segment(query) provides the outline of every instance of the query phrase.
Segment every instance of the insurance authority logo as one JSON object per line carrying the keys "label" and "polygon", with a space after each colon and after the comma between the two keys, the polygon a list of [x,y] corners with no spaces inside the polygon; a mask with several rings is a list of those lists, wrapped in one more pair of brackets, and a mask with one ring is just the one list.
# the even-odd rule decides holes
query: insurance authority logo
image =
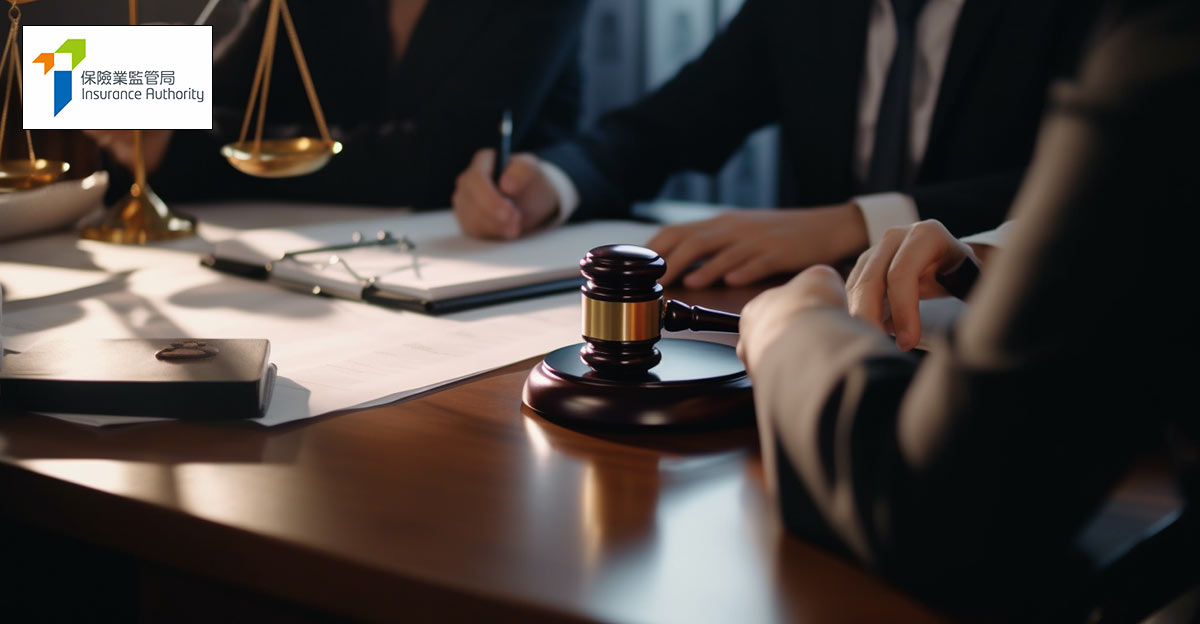
{"label": "insurance authority logo", "polygon": [[212,28],[208,26],[69,26],[22,26],[23,86],[22,119],[25,129],[212,129]]}
{"label": "insurance authority logo", "polygon": [[[53,83],[53,104],[54,116],[58,115],[72,99],[72,71],[85,59],[86,39],[68,39],[54,52],[45,52],[38,55],[32,63],[42,63],[44,76],[54,70]],[[71,54],[71,69],[55,68],[55,53]]]}

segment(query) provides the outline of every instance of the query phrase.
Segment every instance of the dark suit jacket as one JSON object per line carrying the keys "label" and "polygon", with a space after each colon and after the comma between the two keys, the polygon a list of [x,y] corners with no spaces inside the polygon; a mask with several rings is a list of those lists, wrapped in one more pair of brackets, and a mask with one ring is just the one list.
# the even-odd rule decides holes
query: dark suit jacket
{"label": "dark suit jacket", "polygon": [[1053,562],[1068,561],[1069,545],[1146,442],[1167,431],[1181,447],[1179,474],[1191,505],[1200,500],[1196,475],[1200,419],[1196,418],[1193,369],[1185,363],[1194,352],[1195,311],[1182,300],[1193,287],[1198,266],[1194,250],[1168,216],[1200,205],[1200,106],[1200,6],[1190,0],[1168,0],[1175,8],[1135,14],[1100,39],[1084,63],[1078,83],[1061,85],[1013,213],[1017,225],[975,289],[953,334],[920,362],[898,351],[885,335],[833,308],[803,311],[791,319],[783,336],[751,363],[765,456],[788,528],[811,539],[848,550],[895,581],[932,595],[978,596],[986,591],[1007,603],[1038,587],[1060,593],[1069,580]]}
{"label": "dark suit jacket", "polygon": [[[514,148],[530,149],[565,138],[575,131],[581,104],[581,80],[577,52],[585,0],[482,0],[430,1],[419,20],[402,63],[392,68],[386,0],[331,3],[293,0],[289,4],[323,109],[335,137],[344,143],[344,152],[316,175],[282,180],[259,180],[234,171],[218,154],[220,146],[237,138],[253,78],[269,2],[252,1],[232,35],[216,46],[214,66],[214,132],[177,132],[163,167],[149,181],[169,201],[243,197],[448,207],[456,175],[468,164],[475,150],[496,144],[501,111],[507,106],[514,110]],[[280,24],[268,110],[268,136],[318,135],[285,30]]]}
{"label": "dark suit jacket", "polygon": [[[582,199],[579,218],[622,213],[633,201],[652,198],[670,174],[682,170],[716,171],[754,129],[779,121],[791,168],[780,175],[794,177],[798,206],[814,206],[845,202],[858,191],[852,167],[870,0],[750,0],[703,54],[660,89],[633,106],[602,119],[596,128],[578,139],[543,151],[541,156],[561,167],[577,185]],[[955,233],[965,235],[996,227],[1004,216],[1028,159],[1042,111],[1048,81],[1071,70],[1093,12],[1093,0],[967,0],[961,13],[940,92],[924,163],[911,188],[900,189],[914,196],[922,217],[940,219]]]}

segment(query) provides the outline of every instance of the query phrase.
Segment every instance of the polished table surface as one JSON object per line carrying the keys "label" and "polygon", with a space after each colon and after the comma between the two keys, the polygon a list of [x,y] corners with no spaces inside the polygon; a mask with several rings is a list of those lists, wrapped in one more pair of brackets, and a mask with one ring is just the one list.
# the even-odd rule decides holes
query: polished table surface
{"label": "polished table surface", "polygon": [[[541,418],[522,408],[519,392],[532,359],[432,393],[374,409],[332,415],[270,429],[240,422],[169,422],[94,430],[26,413],[0,412],[0,516],[215,582],[323,613],[373,620],[408,618],[652,622],[933,622],[945,617],[843,560],[784,534],[765,492],[752,424],[711,431],[630,433],[576,430]],[[738,311],[755,290],[716,289],[686,295],[688,302]]]}
{"label": "polished table surface", "polygon": [[[465,617],[482,612],[494,617],[663,622],[858,621],[938,621],[938,616],[846,562],[783,535],[765,495],[752,425],[710,431],[635,433],[577,431],[543,419],[521,408],[520,391],[530,360],[441,391],[376,409],[338,414],[271,429],[238,422],[170,422],[94,430],[29,414],[4,413],[0,420],[0,495],[9,518],[324,612],[383,621],[414,614]],[[693,303],[739,309],[752,290],[714,290],[687,297]]]}

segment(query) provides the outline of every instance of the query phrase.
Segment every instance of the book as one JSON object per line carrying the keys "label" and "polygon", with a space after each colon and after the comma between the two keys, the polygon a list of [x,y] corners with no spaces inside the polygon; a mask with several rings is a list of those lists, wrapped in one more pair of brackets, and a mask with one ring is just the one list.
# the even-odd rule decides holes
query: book
{"label": "book", "polygon": [[274,366],[269,363],[270,345],[266,339],[177,339],[100,339],[39,342],[25,352],[5,354],[0,372],[0,400],[5,406],[40,412],[221,419],[257,418],[263,415],[269,402],[275,376]]}
{"label": "book", "polygon": [[219,270],[271,280],[283,286],[314,294],[354,299],[387,306],[432,313],[444,313],[575,288],[582,284],[578,262],[593,247],[617,243],[644,244],[657,230],[656,226],[628,221],[598,221],[543,230],[514,241],[485,241],[462,236],[452,213],[441,211],[298,227],[251,230],[235,238],[216,243],[213,253],[204,263]]}

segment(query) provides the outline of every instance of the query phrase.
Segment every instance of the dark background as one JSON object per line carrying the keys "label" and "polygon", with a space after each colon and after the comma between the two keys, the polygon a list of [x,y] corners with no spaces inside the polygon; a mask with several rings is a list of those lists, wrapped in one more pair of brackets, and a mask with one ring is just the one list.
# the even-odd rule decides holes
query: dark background
{"label": "dark background", "polygon": [[[585,26],[581,57],[585,78],[584,125],[609,109],[626,104],[668,79],[679,67],[700,52],[716,32],[735,14],[745,0],[592,0]],[[749,206],[771,206],[777,204],[778,136],[772,127],[755,134],[718,175],[684,174],[670,180],[662,195],[668,198]],[[24,25],[84,24],[128,24],[128,2],[121,0],[42,0],[21,6]],[[194,23],[208,0],[140,0],[141,23]],[[208,23],[214,25],[214,41],[219,39],[231,28],[244,0],[221,0]],[[54,136],[37,139],[39,152],[57,151]],[[336,10],[337,2],[329,2],[330,10]]]}

